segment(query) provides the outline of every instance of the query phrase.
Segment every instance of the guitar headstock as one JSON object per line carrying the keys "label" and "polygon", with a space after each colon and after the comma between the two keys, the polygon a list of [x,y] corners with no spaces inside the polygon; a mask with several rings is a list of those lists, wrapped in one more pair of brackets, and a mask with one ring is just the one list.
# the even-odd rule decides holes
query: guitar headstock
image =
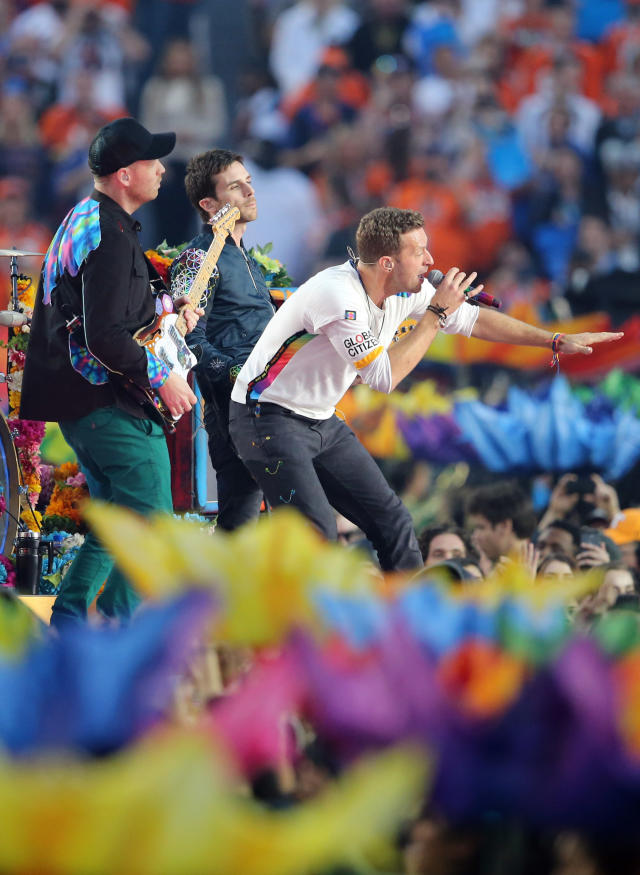
{"label": "guitar headstock", "polygon": [[233,230],[235,224],[240,217],[240,211],[237,207],[233,207],[228,202],[210,218],[208,223],[212,226],[212,230],[214,235],[219,232],[224,232],[225,235]]}

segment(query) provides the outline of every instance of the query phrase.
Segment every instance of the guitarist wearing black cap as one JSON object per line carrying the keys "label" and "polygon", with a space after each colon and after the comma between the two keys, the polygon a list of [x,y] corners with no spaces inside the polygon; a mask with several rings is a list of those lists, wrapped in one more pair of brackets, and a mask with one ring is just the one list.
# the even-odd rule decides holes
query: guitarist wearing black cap
{"label": "guitarist wearing black cap", "polygon": [[[144,514],[173,509],[170,485],[170,464],[163,430],[153,405],[142,406],[129,389],[139,389],[141,398],[154,397],[175,417],[191,409],[196,399],[187,382],[133,338],[136,332],[153,321],[160,308],[170,306],[170,298],[144,255],[138,239],[139,223],[131,216],[140,206],[156,198],[165,169],[160,159],[173,151],[175,133],[152,134],[132,118],[120,118],[100,128],[91,144],[88,164],[94,179],[94,190],[69,212],[56,232],[44,260],[34,312],[23,380],[20,417],[59,423],[64,437],[75,452],[88,483],[91,496],[126,506]],[[89,533],[65,577],[54,605],[51,623],[59,627],[86,618],[88,608],[104,582],[105,586],[96,606],[108,618],[128,618],[140,600],[93,534]],[[196,326],[198,311],[183,312],[190,329]]]}

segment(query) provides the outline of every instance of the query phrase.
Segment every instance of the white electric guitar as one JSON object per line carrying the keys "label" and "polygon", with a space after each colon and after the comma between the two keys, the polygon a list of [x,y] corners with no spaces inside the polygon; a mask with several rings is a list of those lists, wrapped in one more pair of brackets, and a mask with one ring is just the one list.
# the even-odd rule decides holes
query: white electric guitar
{"label": "white electric guitar", "polygon": [[[213,234],[212,241],[186,297],[186,302],[179,312],[164,312],[156,316],[150,324],[138,330],[134,335],[134,339],[161,360],[173,374],[173,371],[185,379],[196,363],[196,359],[184,340],[188,328],[183,314],[186,307],[197,308],[201,300],[224,245],[227,236],[233,229],[240,215],[239,208],[226,204],[209,220]],[[140,400],[144,403],[151,403],[167,428],[172,432],[179,417],[173,417],[156,392],[132,385],[132,391],[142,393]]]}

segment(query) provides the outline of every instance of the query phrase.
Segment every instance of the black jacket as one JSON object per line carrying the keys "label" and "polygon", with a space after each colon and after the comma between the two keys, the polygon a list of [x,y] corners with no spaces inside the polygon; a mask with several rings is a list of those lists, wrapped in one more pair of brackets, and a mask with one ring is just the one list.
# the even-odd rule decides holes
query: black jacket
{"label": "black jacket", "polygon": [[[227,405],[235,375],[234,371],[243,365],[275,310],[263,275],[257,263],[247,254],[243,245],[238,246],[230,235],[228,235],[209,283],[206,294],[201,304],[206,311],[186,340],[199,361],[195,370],[204,399]],[[198,269],[188,265],[193,263],[192,250],[207,250],[213,238],[210,226],[204,226],[203,231],[191,241],[171,266],[171,288],[174,295],[186,292]]]}
{"label": "black jacket", "polygon": [[[26,419],[57,421],[78,419],[98,408],[114,404],[143,419],[148,413],[122,388],[123,376],[149,389],[146,352],[133,338],[133,333],[155,317],[155,298],[151,290],[149,267],[138,239],[139,223],[108,196],[94,190],[87,202],[88,207],[100,206],[92,215],[94,240],[99,239],[98,245],[86,254],[74,276],[75,260],[66,252],[60,266],[55,267],[47,261],[54,257],[51,247],[44,262],[36,299],[23,377],[20,416]],[[94,385],[71,366],[69,348],[69,333],[65,326],[70,311],[83,317],[86,344],[93,356],[110,372],[106,384]],[[43,302],[44,275],[49,266],[56,277],[49,305]],[[80,228],[74,239],[79,241],[83,232]]]}

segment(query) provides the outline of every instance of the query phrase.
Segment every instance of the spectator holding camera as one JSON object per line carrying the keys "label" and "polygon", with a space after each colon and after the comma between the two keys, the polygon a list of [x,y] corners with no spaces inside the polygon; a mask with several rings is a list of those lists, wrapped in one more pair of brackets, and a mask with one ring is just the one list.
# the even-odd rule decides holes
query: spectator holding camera
{"label": "spectator holding camera", "polygon": [[571,472],[561,476],[552,492],[548,506],[539,523],[539,529],[545,528],[557,520],[564,520],[579,526],[592,524],[595,516],[609,524],[620,511],[619,500],[615,489],[597,474],[579,474]]}
{"label": "spectator holding camera", "polygon": [[584,570],[609,563],[616,555],[615,547],[601,530],[587,526],[578,526],[565,519],[558,519],[539,529],[535,541],[540,563],[552,554],[562,554],[570,558],[580,570]]}
{"label": "spectator holding camera", "polygon": [[575,557],[579,570],[587,570],[594,567],[605,565],[619,557],[618,551],[601,530],[584,525],[580,530],[580,545]]}

